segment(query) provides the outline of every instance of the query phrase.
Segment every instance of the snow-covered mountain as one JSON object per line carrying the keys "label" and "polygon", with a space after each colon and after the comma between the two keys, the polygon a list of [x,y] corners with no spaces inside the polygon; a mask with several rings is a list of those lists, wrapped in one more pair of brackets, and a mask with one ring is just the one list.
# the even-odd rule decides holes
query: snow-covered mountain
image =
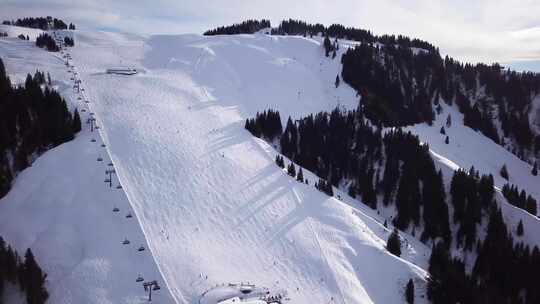
{"label": "snow-covered mountain", "polygon": [[[356,204],[346,204],[293,180],[273,164],[275,150],[243,129],[244,119],[267,107],[276,107],[294,116],[330,109],[338,105],[352,109],[356,100],[354,91],[344,86],[336,90],[331,82],[339,71],[339,65],[321,56],[319,42],[309,39],[260,35],[209,38],[196,35],[142,37],[102,32],[77,32],[76,47],[71,49],[73,70],[82,81],[83,94],[73,93],[69,74],[60,54],[48,53],[26,42],[13,39],[1,40],[1,54],[15,81],[36,68],[49,71],[56,85],[75,107],[84,108],[83,121],[93,112],[100,130],[91,133],[88,127],[73,141],[47,152],[30,168],[20,174],[12,190],[2,201],[0,226],[6,239],[19,248],[32,247],[47,273],[52,302],[119,303],[139,302],[146,296],[141,284],[134,281],[138,275],[161,282],[164,288],[155,294],[165,302],[196,302],[204,291],[218,284],[249,282],[276,292],[282,291],[296,303],[335,302],[359,303],[400,301],[406,281],[413,277],[422,290],[429,249],[412,238],[402,259],[389,254],[384,248],[389,231],[384,228],[374,212]],[[130,77],[105,74],[107,68],[121,65],[135,66],[140,72]],[[108,162],[113,162],[122,189],[110,188],[104,182]],[[39,55],[40,67],[20,59]],[[149,249],[141,253],[136,250],[141,244]],[[131,245],[121,245],[125,237],[131,241]],[[132,212],[135,218],[125,219],[127,212]],[[21,219],[33,224],[20,226]]]}
{"label": "snow-covered mountain", "polygon": [[[276,148],[244,130],[244,121],[269,108],[278,109],[285,120],[336,108],[355,109],[359,100],[355,91],[345,84],[335,87],[334,80],[341,71],[340,54],[358,43],[341,39],[337,59],[325,58],[320,37],[274,36],[262,34],[225,36],[177,35],[142,36],[98,31],[75,31],[75,47],[66,49],[72,57],[67,67],[61,53],[49,53],[15,37],[18,33],[39,32],[10,26],[0,26],[0,32],[7,28],[10,38],[0,38],[0,55],[14,82],[20,82],[37,68],[50,73],[54,85],[69,102],[71,107],[81,109],[83,122],[94,116],[99,129],[92,131],[87,123],[74,140],[48,151],[29,168],[20,173],[8,195],[0,200],[0,234],[18,249],[32,248],[48,276],[51,303],[143,303],[147,296],[138,277],[158,281],[162,288],[152,294],[157,303],[216,303],[225,296],[240,295],[245,287],[221,285],[248,283],[276,295],[283,295],[293,303],[403,303],[405,283],[412,278],[416,286],[416,303],[426,303],[425,286],[430,248],[404,232],[404,252],[399,258],[384,249],[391,230],[382,226],[388,214],[380,214],[340,191],[336,197],[329,197],[310,186],[298,183],[274,164]],[[454,169],[474,167],[484,173],[493,173],[497,188],[504,184],[498,173],[502,163],[506,164],[512,181],[540,200],[540,177],[531,177],[529,165],[481,134],[464,126],[460,114],[455,107],[445,105],[432,126],[419,124],[408,128],[430,146],[432,153],[448,184]],[[510,205],[499,194],[498,198],[509,226],[523,220],[527,231],[535,231],[540,223],[537,218]],[[139,73],[129,76],[104,73],[107,69],[118,66],[134,67]],[[450,112],[455,122],[447,129],[452,141],[447,145],[439,131]],[[540,245],[540,236],[527,232],[522,238],[529,245]],[[104,182],[109,168],[114,168],[113,187]],[[73,81],[81,79],[81,92],[73,91]],[[303,175],[313,182],[318,178],[306,171]]]}

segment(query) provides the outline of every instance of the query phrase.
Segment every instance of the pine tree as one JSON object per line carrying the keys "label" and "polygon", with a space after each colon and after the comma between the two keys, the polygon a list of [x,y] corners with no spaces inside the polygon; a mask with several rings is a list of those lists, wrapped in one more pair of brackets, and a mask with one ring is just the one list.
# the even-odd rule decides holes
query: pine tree
{"label": "pine tree", "polygon": [[36,262],[32,253],[30,249],[28,249],[25,254],[25,260],[23,266],[23,278],[24,286],[27,297],[27,302],[31,304],[40,304],[45,303],[48,297],[48,293],[44,286],[47,275],[43,273],[43,272]]}
{"label": "pine tree", "polygon": [[538,214],[537,213],[537,203],[535,199],[531,196],[529,195],[527,198],[525,205],[525,209],[530,213],[534,215]]}
{"label": "pine tree", "polygon": [[446,136],[445,140],[445,144],[449,144],[449,136]]}
{"label": "pine tree", "polygon": [[387,241],[387,243],[386,247],[389,252],[399,257],[401,254],[401,243],[399,235],[397,228],[394,228],[393,232],[392,232]]}
{"label": "pine tree", "polygon": [[446,127],[449,128],[450,128],[452,123],[451,117],[450,113],[447,117],[446,123]]}
{"label": "pine tree", "polygon": [[338,88],[340,84],[340,80],[339,75],[336,75],[335,86],[337,88]]}
{"label": "pine tree", "polygon": [[405,295],[406,301],[409,304],[414,304],[414,283],[412,279],[410,279],[407,284],[406,287]]}
{"label": "pine tree", "polygon": [[300,166],[297,176],[297,181],[298,181],[303,183],[304,181],[302,168]]}
{"label": "pine tree", "polygon": [[502,177],[507,180],[509,180],[509,175],[506,165],[504,164],[501,169],[500,172],[501,177]]}
{"label": "pine tree", "polygon": [[332,48],[332,45],[330,40],[328,36],[328,34],[327,33],[324,39],[323,46],[325,50],[325,56],[328,57],[329,57],[329,54]]}
{"label": "pine tree", "polygon": [[446,135],[445,129],[443,125],[440,130],[440,133],[444,135]]}
{"label": "pine tree", "polygon": [[291,162],[289,166],[288,167],[287,172],[290,176],[295,177],[296,175],[296,170],[294,165],[295,164]]}
{"label": "pine tree", "polygon": [[536,160],[533,166],[533,168],[531,172],[531,173],[533,176],[537,176],[538,174],[538,166]]}
{"label": "pine tree", "polygon": [[280,155],[276,155],[275,160],[276,165],[279,167],[281,167],[280,159]]}
{"label": "pine tree", "polygon": [[337,54],[335,48],[332,53],[332,59],[336,59],[335,58]]}
{"label": "pine tree", "polygon": [[352,197],[352,198],[356,198],[356,186],[354,184],[350,184],[352,185],[349,185],[348,190],[348,195]]}
{"label": "pine tree", "polygon": [[78,133],[80,130],[81,132],[81,121],[79,113],[77,109],[75,109],[73,117],[72,125],[73,133]]}
{"label": "pine tree", "polygon": [[524,234],[524,229],[523,225],[522,220],[520,220],[517,227],[517,235],[519,236],[523,236]]}

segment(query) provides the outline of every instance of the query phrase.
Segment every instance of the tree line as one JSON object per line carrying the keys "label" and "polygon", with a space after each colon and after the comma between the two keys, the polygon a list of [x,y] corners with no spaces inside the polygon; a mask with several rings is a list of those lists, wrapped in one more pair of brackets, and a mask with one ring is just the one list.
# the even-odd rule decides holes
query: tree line
{"label": "tree line", "polygon": [[[61,30],[68,29],[68,25],[62,20],[57,18],[53,18],[50,16],[45,17],[30,17],[20,18],[16,20],[12,21],[8,20],[4,20],[3,23],[5,25],[11,25],[23,27],[39,29],[44,30]],[[75,29],[74,25],[70,23],[70,29]]]}
{"label": "tree line", "polygon": [[245,129],[249,131],[255,136],[261,138],[261,137],[271,142],[277,137],[282,134],[282,127],[281,120],[279,112],[270,109],[261,113],[257,112],[255,118],[250,119],[246,119],[245,125]]}
{"label": "tree line", "polygon": [[[383,133],[366,118],[363,107],[359,106],[357,110],[347,111],[336,109],[330,113],[322,112],[295,120],[289,118],[282,134],[273,140],[279,139],[281,153],[300,166],[298,171],[292,162],[287,167],[281,155],[276,156],[276,164],[282,168],[286,168],[289,175],[298,177],[302,166],[318,175],[320,180],[314,185],[323,192],[333,196],[332,186],[348,185],[349,194],[375,209],[381,204],[387,205],[394,204],[397,210],[393,218],[394,227],[402,230],[409,229],[423,231],[417,237],[424,242],[432,241],[433,247],[429,268],[428,296],[432,303],[538,303],[540,294],[533,285],[540,266],[540,252],[537,247],[531,248],[520,243],[514,243],[512,236],[495,201],[493,175],[482,175],[473,167],[468,170],[458,170],[454,172],[449,189],[445,188],[441,171],[436,169],[427,145],[421,143],[417,136],[398,128]],[[467,270],[461,257],[450,254],[452,244],[463,250],[465,256],[467,252],[476,253],[473,270]],[[387,249],[395,255],[401,255],[401,243],[398,230],[394,229],[388,240]],[[478,231],[483,223],[487,226],[487,236],[483,239]],[[408,302],[415,286],[408,284]],[[517,229],[519,235],[524,234],[521,222]],[[453,213],[450,219],[448,203],[452,205]],[[455,231],[451,231],[449,220],[454,222]],[[275,132],[259,130],[260,134]],[[277,111],[273,110],[271,116],[277,116]],[[264,115],[259,115],[259,120],[263,120]]]}
{"label": "tree line", "polygon": [[36,46],[42,48],[44,48],[49,51],[54,52],[58,52],[60,49],[53,38],[49,35],[46,33],[41,33],[36,39]]}
{"label": "tree line", "polygon": [[435,304],[474,303],[486,304],[497,303],[540,303],[540,292],[536,285],[537,277],[540,270],[540,251],[536,245],[532,248],[521,243],[515,243],[510,232],[504,222],[501,211],[494,205],[490,209],[486,236],[483,241],[478,241],[476,247],[477,256],[475,260],[471,271],[467,271],[462,260],[452,256],[447,246],[441,243],[434,246],[429,262],[428,300]]}
{"label": "tree line", "polygon": [[25,253],[23,260],[17,252],[0,237],[0,303],[7,283],[17,286],[20,291],[24,293],[27,303],[32,304],[40,304],[45,303],[49,296],[45,287],[45,283],[47,275],[39,266],[30,248]]}
{"label": "tree line", "polygon": [[204,32],[203,35],[207,36],[214,35],[222,35],[245,34],[251,34],[256,32],[262,29],[271,27],[270,21],[265,19],[259,20],[247,20],[240,23],[227,26],[223,26],[212,29]]}
{"label": "tree line", "polygon": [[64,44],[69,47],[73,47],[74,45],[74,39],[70,37],[66,37],[68,36],[64,37]]}
{"label": "tree line", "polygon": [[13,86],[7,74],[3,63],[0,58],[0,197],[4,196],[9,190],[15,174],[29,166],[35,156],[41,154],[51,148],[73,139],[75,134],[81,130],[81,121],[77,109],[73,114],[68,110],[65,100],[54,90],[50,88],[50,77],[45,77],[44,73],[37,71],[34,76],[28,75],[24,84],[19,86]]}
{"label": "tree line", "polygon": [[379,36],[375,35],[369,30],[361,29],[350,27],[346,27],[340,24],[332,24],[327,27],[319,23],[312,24],[299,20],[290,19],[288,20],[284,20],[279,24],[277,28],[272,29],[272,34],[277,35],[293,35],[312,36],[316,35],[329,36],[335,38],[351,40],[368,43],[374,43],[376,42],[391,45],[397,45],[420,48],[428,50],[435,50],[436,48],[428,42],[417,39],[412,39],[403,35],[383,35]]}
{"label": "tree line", "polygon": [[[523,159],[540,153],[540,136],[531,130],[527,110],[532,101],[532,97],[540,93],[540,74],[506,70],[497,64],[490,65],[480,64],[463,64],[447,56],[443,59],[436,48],[426,51],[415,51],[406,44],[376,44],[364,43],[346,51],[342,58],[342,78],[358,92],[365,106],[366,114],[373,122],[389,126],[401,126],[424,122],[431,124],[435,117],[435,112],[441,99],[449,105],[455,103],[464,116],[464,124],[482,133],[497,143],[513,147],[512,152]],[[486,95],[480,98],[476,97],[481,89]],[[497,121],[500,123],[502,135],[495,126]]]}
{"label": "tree line", "polygon": [[[336,39],[348,39],[363,42],[354,48],[348,50],[342,57],[342,79],[356,90],[360,96],[365,107],[366,116],[375,123],[387,126],[402,126],[425,122],[431,124],[435,117],[434,108],[439,108],[438,103],[442,100],[450,105],[455,103],[464,115],[464,123],[505,147],[523,160],[538,158],[540,154],[540,135],[534,133],[531,129],[527,112],[534,96],[540,93],[540,75],[536,73],[511,71],[497,64],[490,65],[462,63],[448,56],[442,58],[437,47],[425,41],[401,35],[375,35],[368,30],[348,27],[338,24],[333,24],[327,27],[320,23],[312,24],[299,20],[290,19],[282,21],[271,33],[277,35],[301,35],[306,36],[323,35],[326,56],[335,55],[335,44],[330,43],[329,37]],[[204,34],[222,34],[251,33],[263,27],[269,27],[270,23],[257,27],[263,23],[256,20],[249,20],[242,23],[209,31]]]}
{"label": "tree line", "polygon": [[[400,229],[419,226],[422,221],[425,228],[422,235],[422,240],[441,238],[450,243],[450,236],[445,191],[441,172],[437,171],[429,153],[429,147],[421,144],[418,138],[409,132],[404,132],[400,129],[382,134],[381,130],[368,122],[360,106],[359,109],[351,111],[334,110],[330,113],[322,112],[293,121],[290,117],[282,134],[275,136],[280,127],[262,123],[268,115],[260,115],[253,120],[247,119],[246,128],[256,136],[263,134],[273,134],[262,137],[270,140],[279,139],[281,153],[300,166],[314,172],[320,179],[315,185],[322,192],[333,195],[332,186],[348,184],[348,193],[353,197],[358,197],[366,204],[374,209],[381,203],[385,205],[396,204],[397,213],[392,222]],[[277,111],[271,111],[273,117],[279,117]],[[280,123],[280,119],[275,119],[275,124]],[[250,127],[258,124],[257,128]],[[280,164],[277,158],[276,163]]]}
{"label": "tree line", "polygon": [[525,210],[533,215],[537,215],[537,202],[531,195],[527,195],[526,191],[524,190],[519,191],[518,187],[515,185],[511,185],[507,183],[503,186],[502,191],[503,196],[506,198],[509,203],[521,209]]}

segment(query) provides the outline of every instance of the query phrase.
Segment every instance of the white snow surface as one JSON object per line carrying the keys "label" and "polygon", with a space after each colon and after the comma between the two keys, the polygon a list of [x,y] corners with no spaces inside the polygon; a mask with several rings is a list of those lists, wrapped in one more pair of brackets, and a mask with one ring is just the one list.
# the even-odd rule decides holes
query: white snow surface
{"label": "white snow surface", "polygon": [[[21,81],[27,73],[38,69],[50,72],[55,85],[74,107],[90,106],[82,115],[83,121],[94,111],[100,133],[90,131],[87,125],[75,140],[48,151],[18,176],[10,193],[0,201],[0,230],[3,236],[21,252],[30,246],[48,275],[51,303],[145,303],[143,287],[134,281],[140,273],[147,280],[158,280],[163,288],[152,295],[156,303],[198,303],[203,292],[217,285],[233,282],[248,282],[274,290],[285,290],[293,303],[402,303],[405,283],[412,277],[417,284],[417,303],[426,303],[423,297],[429,248],[409,237],[401,259],[390,254],[384,248],[389,233],[375,212],[341,194],[345,202],[324,195],[312,186],[315,178],[307,171],[311,186],[297,183],[274,164],[275,148],[253,137],[243,128],[244,120],[269,107],[279,110],[284,121],[288,115],[296,117],[340,106],[354,108],[358,100],[353,90],[344,84],[336,89],[333,84],[340,69],[339,57],[334,60],[325,57],[318,41],[297,37],[272,37],[262,34],[208,37],[193,35],[142,37],[117,33],[77,31],[74,35],[76,46],[69,49],[85,90],[82,100],[90,100],[88,106],[78,100],[60,54],[49,53],[15,38],[0,39],[0,53],[14,81]],[[113,161],[122,189],[110,188],[103,182],[108,161]],[[120,65],[136,68],[141,73],[131,76],[104,74],[107,68]],[[135,249],[142,244],[148,249],[141,253]],[[133,212],[134,218],[126,219],[125,212]],[[120,244],[125,237],[131,241],[130,245]],[[120,213],[112,213],[113,206],[119,207]]]}
{"label": "white snow surface", "polygon": [[35,43],[35,39],[41,34],[45,32],[44,31],[40,29],[36,29],[16,26],[12,26],[0,24],[0,32],[4,34],[4,32],[8,34],[8,38],[2,37],[4,38],[0,38],[1,39],[5,40],[11,38],[15,38],[22,41],[22,40],[17,38],[21,33],[31,39],[25,42],[33,45]]}

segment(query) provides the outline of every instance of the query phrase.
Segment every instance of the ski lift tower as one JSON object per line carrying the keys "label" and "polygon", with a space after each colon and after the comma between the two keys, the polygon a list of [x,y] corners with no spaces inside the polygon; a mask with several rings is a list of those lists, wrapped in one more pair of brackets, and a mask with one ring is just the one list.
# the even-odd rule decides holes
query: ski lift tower
{"label": "ski lift tower", "polygon": [[76,93],[79,93],[80,91],[80,85],[81,81],[80,79],[76,79],[75,82],[74,87],[74,91],[76,88]]}
{"label": "ski lift tower", "polygon": [[149,295],[148,301],[151,302],[152,290],[158,291],[156,290],[160,290],[160,286],[158,284],[156,280],[152,280],[154,281],[147,282],[143,282],[143,286],[146,293],[146,290],[149,294]]}
{"label": "ski lift tower", "polygon": [[108,169],[104,172],[108,175],[108,179],[105,180],[105,182],[108,182],[111,189],[112,187],[112,174],[115,174],[115,170],[113,169]]}

